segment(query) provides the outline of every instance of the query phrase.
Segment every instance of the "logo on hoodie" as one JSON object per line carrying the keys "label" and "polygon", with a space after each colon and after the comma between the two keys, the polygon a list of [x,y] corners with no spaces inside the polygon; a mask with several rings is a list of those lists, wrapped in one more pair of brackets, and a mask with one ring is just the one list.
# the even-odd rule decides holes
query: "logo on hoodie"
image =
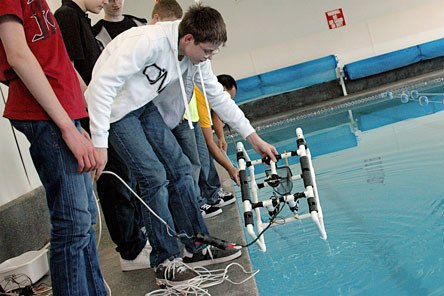
{"label": "logo on hoodie", "polygon": [[160,81],[159,87],[158,88],[156,92],[161,93],[165,87],[164,85],[167,75],[168,71],[165,69],[161,68],[155,64],[153,64],[146,67],[143,72],[146,77],[151,85],[153,85],[159,82]]}

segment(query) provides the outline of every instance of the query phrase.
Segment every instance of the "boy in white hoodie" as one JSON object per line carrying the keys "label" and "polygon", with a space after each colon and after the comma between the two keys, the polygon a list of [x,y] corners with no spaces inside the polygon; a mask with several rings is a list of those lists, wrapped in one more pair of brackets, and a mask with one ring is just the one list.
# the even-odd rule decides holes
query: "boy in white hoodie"
{"label": "boy in white hoodie", "polygon": [[[133,28],[119,35],[106,47],[95,66],[92,80],[85,94],[90,114],[92,140],[97,152],[99,167],[96,172],[96,177],[100,177],[107,158],[108,138],[119,155],[127,164],[137,180],[142,198],[159,217],[144,208],[144,222],[152,249],[150,258],[158,283],[178,284],[198,275],[187,266],[202,266],[231,260],[241,255],[240,250],[233,249],[223,250],[197,243],[193,238],[200,233],[208,233],[197,203],[190,162],[184,155],[170,129],[176,126],[182,118],[195,84],[201,89],[205,87],[210,104],[223,120],[248,140],[256,151],[275,160],[276,149],[258,136],[242,112],[224,91],[211,69],[210,59],[227,40],[225,24],[219,11],[197,4],[189,8],[182,21],[168,22]],[[183,262],[188,265],[184,267],[176,237],[181,239],[185,246]],[[157,108],[153,103],[157,99]]]}

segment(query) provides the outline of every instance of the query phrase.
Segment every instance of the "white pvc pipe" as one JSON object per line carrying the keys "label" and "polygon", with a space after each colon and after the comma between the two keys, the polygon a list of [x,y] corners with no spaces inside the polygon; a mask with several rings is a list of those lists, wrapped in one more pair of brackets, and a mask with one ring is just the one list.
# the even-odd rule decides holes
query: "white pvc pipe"
{"label": "white pvc pipe", "polygon": [[325,240],[327,239],[327,235],[325,229],[321,224],[319,220],[318,213],[316,211],[312,211],[311,214],[312,219],[313,221],[316,225],[321,235],[321,239]]}
{"label": "white pvc pipe", "polygon": [[290,178],[293,180],[295,180],[302,179],[302,175],[300,174],[298,175],[294,175]]}
{"label": "white pvc pipe", "polygon": [[[257,237],[252,225],[247,225],[247,231],[252,238],[254,239],[258,238]],[[265,243],[260,240],[262,239],[258,239],[256,242],[262,252],[266,252],[266,247]]]}
{"label": "white pvc pipe", "polygon": [[[250,187],[252,195],[252,201],[253,203],[257,203],[259,199],[258,198],[258,190],[257,192],[258,187],[256,182],[254,169],[254,165],[249,166],[250,178]],[[255,208],[256,226],[257,232],[258,234],[262,232],[263,231],[263,227],[260,210],[259,208]],[[263,234],[257,241],[258,245],[260,246],[261,250],[265,252],[266,247],[265,246],[265,240]],[[244,155],[247,155],[248,159],[250,159],[249,158],[248,154],[244,151]]]}
{"label": "white pvc pipe", "polygon": [[[314,197],[317,206],[318,212],[316,214],[316,219],[314,219],[312,214],[313,220],[317,226],[320,233],[322,239],[327,240],[327,235],[323,219],[323,214],[321,205],[317,190],[316,178],[313,165],[312,166],[312,161],[311,154],[309,148],[305,149],[305,145],[300,145],[298,148],[298,155],[303,156],[307,156],[309,167],[310,172],[313,184],[313,186],[307,186],[306,191],[307,189],[306,196],[309,197]],[[296,134],[298,139],[304,139],[302,129],[296,128]]]}
{"label": "white pvc pipe", "polygon": [[348,94],[346,88],[345,82],[342,75],[339,76],[340,83],[343,93],[344,96],[347,96]]}
{"label": "white pvc pipe", "polygon": [[[258,203],[257,184],[255,180],[254,167],[252,164],[249,168],[250,174],[250,188],[252,195],[252,203]],[[254,229],[252,224],[247,224],[247,231],[250,236],[253,240],[257,239],[256,242],[261,250],[261,251],[266,252],[266,247],[264,238],[263,234],[258,240],[257,235]],[[239,159],[239,170],[246,170],[246,163],[245,158],[247,161],[251,161],[246,151],[242,142],[237,142],[237,148],[238,152],[242,152],[245,159]],[[256,223],[257,233],[261,233],[263,229],[262,224],[260,209],[256,207],[255,211],[256,218]],[[243,201],[244,208],[244,212],[252,211],[251,201]]]}
{"label": "white pvc pipe", "polygon": [[[306,186],[304,193],[307,198],[314,197],[317,207],[317,211],[312,211],[312,212],[300,215],[295,214],[293,217],[289,217],[279,220],[285,223],[310,218],[315,224],[320,234],[322,239],[327,240],[327,235],[324,224],[322,209],[317,191],[316,178],[312,162],[310,150],[306,148],[303,133],[301,128],[296,128],[297,140],[304,140],[302,144],[297,147],[297,153],[300,157],[304,156],[308,158],[308,164],[313,184],[312,186]],[[246,170],[246,162],[250,162],[249,170],[250,174],[249,179],[251,194],[251,201],[243,201],[244,212],[252,212],[252,203],[254,204],[258,203],[258,187],[255,178],[254,165],[262,163],[262,159],[252,160],[249,157],[242,143],[238,141],[237,146],[237,151],[243,153],[244,159],[239,159],[239,170]],[[262,233],[263,229],[270,224],[266,222],[262,222],[260,208],[256,207],[254,210],[256,217],[256,232],[253,225],[251,224],[246,225],[247,232],[252,239],[255,240],[261,251],[265,252],[266,250],[265,240],[263,235],[258,239],[258,234]],[[277,174],[276,163],[270,160],[270,166],[271,174]],[[266,208],[273,205],[273,201],[269,199],[269,200],[262,201],[262,207]],[[294,195],[287,195],[283,197],[283,202],[294,201]],[[289,152],[281,154],[281,158],[288,158],[292,156],[292,152]],[[302,179],[302,174],[292,176],[292,180]],[[264,186],[268,185],[265,181]]]}
{"label": "white pvc pipe", "polygon": [[296,217],[300,220],[306,219],[308,218],[312,218],[312,217],[310,213],[306,213],[306,214],[299,215]]}
{"label": "white pvc pipe", "polygon": [[311,153],[309,149],[307,149],[307,153],[309,161],[310,170],[313,183],[313,189],[315,200],[317,204],[318,209],[318,213],[319,223],[322,230],[321,233],[321,238],[325,240],[327,239],[327,236],[323,219],[323,213],[322,208],[317,189],[316,178],[313,165],[312,164]]}

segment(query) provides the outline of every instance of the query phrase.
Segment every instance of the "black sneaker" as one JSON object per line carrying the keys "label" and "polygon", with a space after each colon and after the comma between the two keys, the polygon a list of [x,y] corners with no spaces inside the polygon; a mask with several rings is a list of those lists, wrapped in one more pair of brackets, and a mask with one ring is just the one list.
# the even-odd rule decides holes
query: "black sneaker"
{"label": "black sneaker", "polygon": [[207,204],[202,204],[204,205],[200,206],[201,213],[203,217],[204,218],[208,218],[213,217],[217,215],[222,213],[222,210],[218,207]]}
{"label": "black sneaker", "polygon": [[228,249],[224,250],[211,246],[209,246],[203,250],[199,253],[193,254],[184,249],[184,253],[183,262],[191,267],[201,266],[205,266],[218,263],[221,263],[233,260],[243,255],[240,249]]}
{"label": "black sneaker", "polygon": [[160,286],[174,286],[184,284],[188,282],[191,278],[192,279],[199,275],[192,269],[188,267],[183,263],[182,258],[176,258],[171,261],[167,259],[162,263],[158,266],[154,268],[155,277],[156,279],[156,284]]}
{"label": "black sneaker", "polygon": [[219,197],[218,201],[214,204],[211,206],[220,207],[218,208],[231,204],[235,202],[235,198],[233,194],[224,190],[220,189],[218,192]]}

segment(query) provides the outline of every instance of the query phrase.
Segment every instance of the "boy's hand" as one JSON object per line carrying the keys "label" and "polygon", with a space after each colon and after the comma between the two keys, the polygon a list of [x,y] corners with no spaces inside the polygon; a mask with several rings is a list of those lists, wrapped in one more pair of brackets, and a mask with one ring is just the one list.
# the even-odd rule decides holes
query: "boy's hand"
{"label": "boy's hand", "polygon": [[239,171],[236,167],[232,166],[231,169],[228,170],[228,172],[231,178],[236,184],[240,186]]}
{"label": "boy's hand", "polygon": [[62,131],[62,137],[65,142],[70,150],[72,152],[78,163],[78,168],[77,170],[79,173],[88,172],[96,169],[97,164],[95,151],[88,134],[82,129],[79,133],[73,124],[72,127],[65,131]]}
{"label": "boy's hand", "polygon": [[98,179],[101,175],[104,169],[107,162],[107,148],[95,148],[95,149],[97,156],[97,169],[93,172],[93,176],[92,176],[95,181],[99,180]]}
{"label": "boy's hand", "polygon": [[257,134],[258,133],[252,133],[246,138],[248,142],[252,145],[253,149],[257,152],[263,157],[268,156],[271,160],[275,162],[277,161],[275,155],[279,154],[278,153],[275,147],[266,142],[260,138]]}
{"label": "boy's hand", "polygon": [[227,150],[228,146],[226,141],[225,138],[221,138],[220,140],[219,138],[218,145],[218,146],[222,151],[227,152]]}

